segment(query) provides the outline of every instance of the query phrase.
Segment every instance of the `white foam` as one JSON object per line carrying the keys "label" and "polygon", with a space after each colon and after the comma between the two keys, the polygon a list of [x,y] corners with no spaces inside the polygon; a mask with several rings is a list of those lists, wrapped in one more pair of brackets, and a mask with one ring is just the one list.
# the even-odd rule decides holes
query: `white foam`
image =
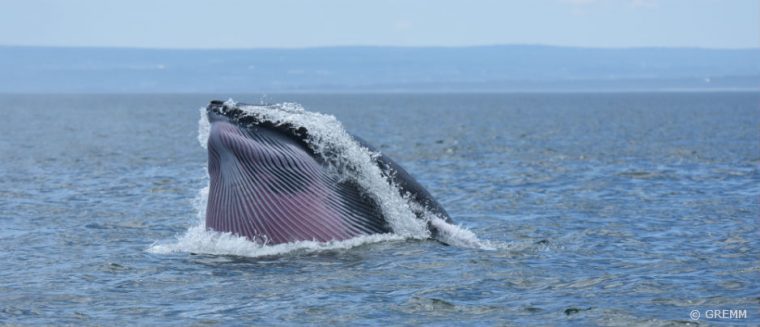
{"label": "white foam", "polygon": [[[378,203],[394,233],[362,236],[343,241],[323,242],[305,241],[274,245],[266,245],[262,242],[252,242],[242,237],[206,230],[205,225],[205,212],[208,193],[208,186],[200,191],[194,202],[197,212],[198,223],[178,238],[175,243],[163,244],[155,244],[148,249],[149,252],[158,253],[185,252],[249,256],[253,257],[282,254],[293,251],[315,251],[350,248],[363,244],[406,239],[425,239],[431,236],[427,226],[428,221],[439,230],[438,238],[445,243],[456,246],[489,250],[504,248],[505,245],[480,240],[473,232],[460,226],[450,224],[410,199],[409,195],[401,195],[398,186],[393,183],[389,183],[387,177],[375,162],[379,155],[362,146],[352,138],[334,116],[307,111],[298,104],[285,103],[272,106],[253,105],[249,106],[238,106],[241,110],[277,124],[289,124],[296,128],[303,127],[309,131],[307,142],[314,152],[321,156],[340,177],[353,180],[370,196]],[[201,111],[198,140],[205,149],[210,127],[204,107]],[[232,107],[237,104],[231,99],[226,101],[225,105]],[[422,212],[422,219],[418,218],[416,212]]]}
{"label": "white foam", "polygon": [[219,255],[231,255],[251,257],[256,257],[278,255],[294,252],[316,252],[328,250],[347,249],[366,244],[404,240],[405,238],[396,234],[376,234],[359,236],[348,240],[324,242],[312,241],[302,241],[273,245],[269,245],[258,242],[252,242],[245,238],[228,233],[223,233],[206,230],[204,226],[198,225],[191,228],[174,243],[152,245],[147,252],[162,254],[178,252],[186,252]]}
{"label": "white foam", "polygon": [[198,134],[197,138],[201,146],[206,150],[207,146],[210,130],[210,123],[208,119],[208,115],[206,113],[206,108],[201,107],[200,110],[200,118],[198,124]]}

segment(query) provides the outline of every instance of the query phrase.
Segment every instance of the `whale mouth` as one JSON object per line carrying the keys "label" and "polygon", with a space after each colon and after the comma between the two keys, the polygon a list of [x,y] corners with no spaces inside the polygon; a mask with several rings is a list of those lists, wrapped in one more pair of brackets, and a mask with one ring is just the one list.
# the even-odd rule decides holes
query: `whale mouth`
{"label": "whale mouth", "polygon": [[208,171],[210,183],[206,216],[206,228],[246,237],[255,242],[274,244],[308,240],[321,241],[343,240],[361,235],[391,232],[377,204],[354,183],[339,177],[303,141],[307,133],[306,129],[271,122],[220,101],[212,101],[206,109],[210,125],[208,144]]}

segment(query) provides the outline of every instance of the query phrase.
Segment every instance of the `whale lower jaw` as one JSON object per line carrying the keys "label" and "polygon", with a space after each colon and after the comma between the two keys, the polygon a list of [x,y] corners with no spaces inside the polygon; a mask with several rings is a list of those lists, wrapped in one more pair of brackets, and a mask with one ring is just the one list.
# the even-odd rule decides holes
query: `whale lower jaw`
{"label": "whale lower jaw", "polygon": [[354,185],[335,176],[301,143],[277,131],[255,126],[242,127],[222,119],[212,120],[208,142],[208,167],[210,185],[206,217],[206,227],[213,230],[243,236],[253,241],[274,244],[298,241],[322,241],[343,240],[362,235],[391,232],[376,204]]}

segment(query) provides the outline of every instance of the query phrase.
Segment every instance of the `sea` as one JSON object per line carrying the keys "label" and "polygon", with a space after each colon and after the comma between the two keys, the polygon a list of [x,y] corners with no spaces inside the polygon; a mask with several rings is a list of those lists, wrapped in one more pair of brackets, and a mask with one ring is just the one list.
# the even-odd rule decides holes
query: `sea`
{"label": "sea", "polygon": [[[273,326],[553,326],[576,325],[635,326],[760,325],[760,92],[583,93],[167,94],[0,94],[0,325]],[[344,130],[360,136],[400,164],[435,196],[456,222],[447,243],[403,233],[370,236],[339,242],[306,242],[263,246],[232,235],[208,231],[203,226],[207,180],[202,109],[214,99],[260,104],[290,103],[335,119]]]}

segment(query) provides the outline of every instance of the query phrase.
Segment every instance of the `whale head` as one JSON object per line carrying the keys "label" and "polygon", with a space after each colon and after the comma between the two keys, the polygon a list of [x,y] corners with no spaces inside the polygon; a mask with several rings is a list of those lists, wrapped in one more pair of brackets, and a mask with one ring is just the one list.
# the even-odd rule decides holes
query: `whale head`
{"label": "whale head", "polygon": [[[208,171],[210,183],[206,216],[206,228],[221,232],[228,232],[254,241],[273,244],[300,241],[320,241],[343,240],[360,235],[391,232],[375,202],[360,190],[356,184],[335,175],[305,141],[309,131],[304,129],[268,121],[237,106],[226,104],[220,101],[212,101],[206,109],[210,126],[208,142]],[[281,110],[270,105],[270,110]]]}

